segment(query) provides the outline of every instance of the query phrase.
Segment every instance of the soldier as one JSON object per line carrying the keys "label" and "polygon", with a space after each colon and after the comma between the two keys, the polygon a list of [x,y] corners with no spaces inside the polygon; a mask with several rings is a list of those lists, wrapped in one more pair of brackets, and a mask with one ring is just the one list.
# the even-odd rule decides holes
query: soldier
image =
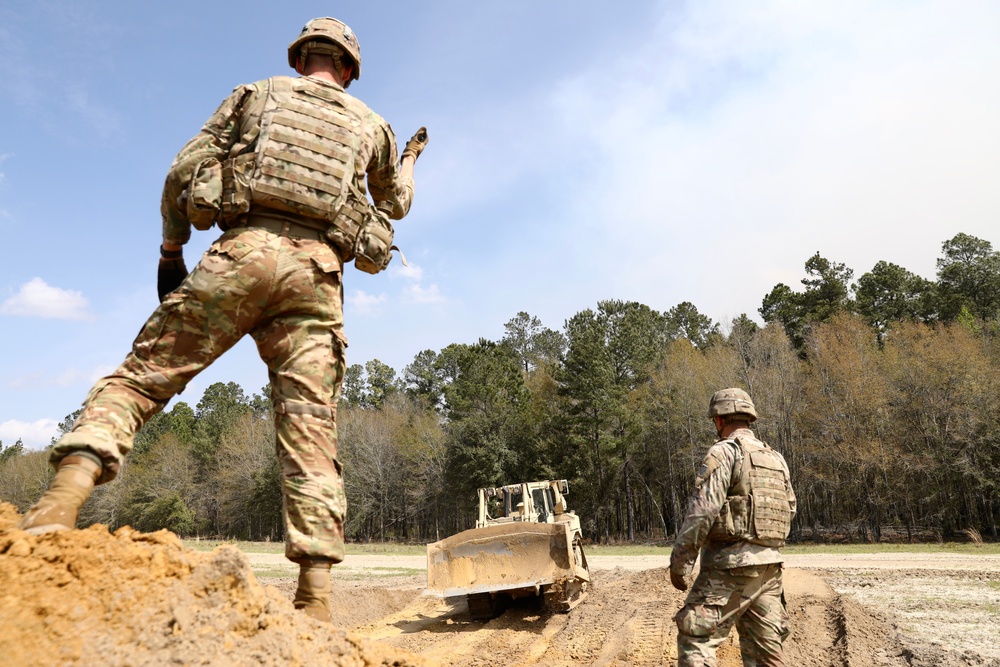
{"label": "soldier", "polygon": [[720,439],[710,448],[699,471],[683,525],[678,532],[671,555],[670,574],[672,586],[684,592],[700,549],[701,559],[700,572],[683,606],[674,617],[678,630],[678,667],[716,666],[716,650],[724,641],[734,623],[737,628],[744,667],[782,667],[782,643],[789,633],[782,582],[782,556],[779,549],[785,543],[796,504],[786,463],[781,455],[755,436],[749,425],[758,418],[749,394],[736,387],[717,391],[710,400],[709,413]]}
{"label": "soldier", "polygon": [[[342,299],[343,264],[353,258],[357,267],[372,273],[384,269],[390,258],[392,231],[388,218],[402,219],[409,210],[414,189],[413,168],[428,139],[424,127],[407,143],[400,159],[390,125],[345,90],[361,74],[361,50],[351,29],[329,16],[310,21],[288,48],[288,62],[300,77],[279,76],[237,87],[177,156],[168,172],[162,198],[163,239],[157,285],[161,304],[145,324],[120,368],[94,385],[71,432],[64,435],[50,453],[57,472],[50,488],[21,520],[20,527],[36,534],[75,527],[78,511],[94,486],[114,480],[139,428],[204,369],[245,335],[251,334],[269,371],[282,483],[286,556],[301,566],[295,605],[314,618],[329,621],[329,567],[344,558],[343,525],[346,501],[337,453],[336,410],[345,368]],[[188,276],[180,248],[189,240],[192,226],[206,230],[215,222],[225,231]]]}

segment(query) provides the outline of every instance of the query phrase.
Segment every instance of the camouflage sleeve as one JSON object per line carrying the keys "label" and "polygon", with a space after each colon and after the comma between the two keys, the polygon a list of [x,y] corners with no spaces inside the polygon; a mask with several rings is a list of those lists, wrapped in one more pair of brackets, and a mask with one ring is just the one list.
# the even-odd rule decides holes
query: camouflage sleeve
{"label": "camouflage sleeve", "polygon": [[186,144],[176,156],[167,174],[161,200],[161,213],[163,225],[163,238],[165,242],[182,245],[190,239],[191,226],[184,208],[178,203],[178,198],[188,186],[194,171],[203,160],[213,158],[223,161],[240,135],[240,113],[248,101],[248,97],[259,91],[256,83],[237,87],[223,102],[202,128],[200,132]]}
{"label": "camouflage sleeve", "polygon": [[716,443],[708,452],[696,479],[695,488],[688,502],[687,513],[673,545],[670,567],[672,571],[685,576],[690,575],[699,552],[706,540],[707,536],[725,501],[730,484],[735,457],[735,448],[729,443]]}
{"label": "camouflage sleeve", "polygon": [[367,179],[368,189],[376,206],[386,202],[391,204],[392,211],[389,217],[396,220],[402,219],[409,211],[414,191],[414,182],[412,178],[404,178],[400,173],[398,152],[394,134],[388,123],[372,112],[372,121],[375,126],[374,133],[375,145],[371,160],[367,169]]}

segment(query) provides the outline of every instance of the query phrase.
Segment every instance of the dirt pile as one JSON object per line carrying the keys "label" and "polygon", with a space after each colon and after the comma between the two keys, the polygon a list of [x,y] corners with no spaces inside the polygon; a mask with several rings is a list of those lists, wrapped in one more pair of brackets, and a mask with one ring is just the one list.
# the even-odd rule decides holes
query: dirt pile
{"label": "dirt pile", "polygon": [[[495,664],[546,667],[659,667],[676,665],[676,628],[671,617],[682,604],[683,594],[672,589],[666,569],[635,571],[615,569],[592,572],[595,585],[588,599],[568,614],[553,614],[528,601],[515,604],[502,615],[488,622],[472,621],[460,599],[440,600],[411,593],[409,605],[384,610],[386,616],[376,621],[347,620],[359,635],[391,644],[450,667],[487,667]],[[972,653],[950,651],[946,646],[930,646],[909,641],[900,631],[894,619],[836,592],[819,574],[791,568],[785,572],[785,586],[792,633],[785,647],[785,664],[806,667],[995,667],[995,661]],[[742,663],[735,631],[718,652],[718,667],[740,667]]]}
{"label": "dirt pile", "polygon": [[222,547],[208,554],[186,550],[174,534],[164,531],[145,535],[125,528],[110,534],[104,526],[35,537],[13,528],[19,516],[11,505],[0,504],[0,654],[7,665],[234,665],[331,665],[339,667],[413,667],[431,664],[423,658],[361,638],[314,621],[295,611],[289,600],[276,589],[259,585],[243,555],[233,547]]}

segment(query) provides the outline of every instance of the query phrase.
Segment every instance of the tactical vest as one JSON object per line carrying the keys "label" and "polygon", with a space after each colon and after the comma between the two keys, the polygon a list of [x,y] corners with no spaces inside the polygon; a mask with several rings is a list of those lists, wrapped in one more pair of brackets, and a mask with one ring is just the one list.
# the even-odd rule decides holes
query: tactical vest
{"label": "tactical vest", "polygon": [[307,77],[296,78],[279,76],[269,79],[254,150],[227,160],[223,167],[222,217],[231,224],[255,207],[285,212],[314,222],[337,248],[344,262],[356,259],[357,268],[374,274],[386,267],[391,256],[393,229],[387,217],[371,205],[366,196],[355,184],[355,157],[359,155],[365,131],[365,121],[357,110],[357,102],[345,92]]}
{"label": "tactical vest", "polygon": [[734,468],[728,496],[708,536],[709,541],[733,542],[744,541],[763,546],[774,547],[783,547],[790,530],[792,514],[787,492],[788,478],[783,458],[764,442],[737,437],[733,440],[742,455],[742,462]]}

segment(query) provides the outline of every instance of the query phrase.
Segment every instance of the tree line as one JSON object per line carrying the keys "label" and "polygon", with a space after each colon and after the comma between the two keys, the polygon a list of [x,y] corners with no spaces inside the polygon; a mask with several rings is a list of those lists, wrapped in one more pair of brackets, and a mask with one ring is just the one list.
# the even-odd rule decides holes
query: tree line
{"label": "tree line", "polygon": [[[984,240],[960,233],[943,244],[934,282],[883,261],[853,282],[853,270],[816,254],[807,260],[801,289],[778,284],[761,301],[762,327],[744,313],[723,327],[686,301],[662,313],[638,302],[607,300],[575,314],[557,331],[524,311],[507,321],[503,337],[421,351],[400,373],[377,359],[348,367],[338,408],[338,432],[348,500],[347,536],[350,540],[435,540],[472,526],[476,488],[537,479],[568,478],[570,506],[580,514],[586,536],[596,541],[660,540],[671,536],[680,524],[698,465],[716,436],[707,417],[707,399],[719,388],[738,385],[750,391],[759,412],[758,434],[787,457],[800,506],[793,524],[793,539],[997,539],[1000,414],[1000,255]],[[268,387],[249,396],[234,382],[211,385],[194,408],[183,402],[154,417],[136,436],[134,449],[117,482],[97,488],[80,520],[149,530],[168,528],[180,534],[259,540],[282,540],[280,473],[274,453],[274,432]],[[46,487],[50,474],[44,453],[0,445],[0,497],[25,510]],[[69,431],[75,414],[59,425]]]}

